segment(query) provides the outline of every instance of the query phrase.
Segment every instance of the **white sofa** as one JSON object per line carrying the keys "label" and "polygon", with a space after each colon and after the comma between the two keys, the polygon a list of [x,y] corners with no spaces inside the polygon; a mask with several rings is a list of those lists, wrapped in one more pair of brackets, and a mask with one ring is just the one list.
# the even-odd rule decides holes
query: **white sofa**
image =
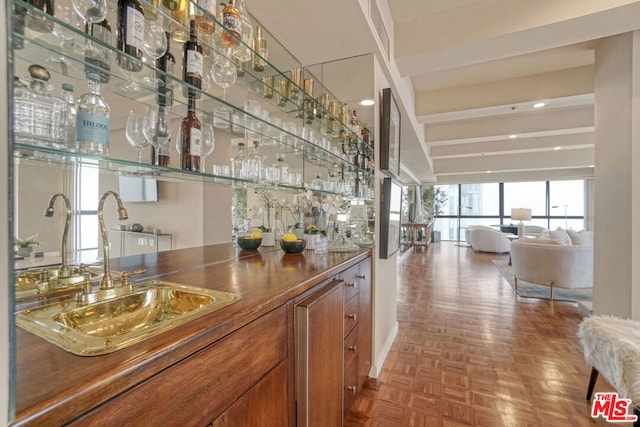
{"label": "white sofa", "polygon": [[505,253],[510,251],[510,241],[506,234],[496,230],[488,226],[479,225],[468,226],[466,230],[466,239],[467,241],[475,251],[486,252]]}
{"label": "white sofa", "polygon": [[550,290],[550,298],[553,299],[553,287],[570,288],[593,288],[593,249],[592,236],[590,232],[582,237],[591,236],[591,244],[584,241],[576,241],[577,244],[568,243],[561,244],[546,237],[534,239],[525,238],[511,241],[511,259],[515,280],[515,286],[517,291],[518,280],[549,286]]}

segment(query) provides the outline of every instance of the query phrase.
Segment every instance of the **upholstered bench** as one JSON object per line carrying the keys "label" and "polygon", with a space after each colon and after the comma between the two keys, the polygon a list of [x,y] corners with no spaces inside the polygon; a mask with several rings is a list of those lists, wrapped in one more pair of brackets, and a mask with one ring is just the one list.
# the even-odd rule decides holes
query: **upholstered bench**
{"label": "upholstered bench", "polygon": [[618,318],[611,316],[591,316],[582,321],[579,327],[578,335],[583,347],[585,360],[592,368],[591,376],[586,397],[590,401],[599,372],[603,375],[615,389],[621,398],[630,399],[635,406],[635,414],[638,418],[633,427],[640,427],[640,356],[640,322]]}

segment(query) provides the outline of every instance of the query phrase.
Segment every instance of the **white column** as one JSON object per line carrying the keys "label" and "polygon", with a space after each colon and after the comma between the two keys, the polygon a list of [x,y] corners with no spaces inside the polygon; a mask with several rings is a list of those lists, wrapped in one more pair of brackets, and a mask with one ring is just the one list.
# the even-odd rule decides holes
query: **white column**
{"label": "white column", "polygon": [[640,210],[640,152],[640,32],[617,35],[601,40],[596,46],[595,71],[595,137],[594,224],[595,237],[594,258],[594,289],[593,308],[595,314],[609,314],[640,319]]}

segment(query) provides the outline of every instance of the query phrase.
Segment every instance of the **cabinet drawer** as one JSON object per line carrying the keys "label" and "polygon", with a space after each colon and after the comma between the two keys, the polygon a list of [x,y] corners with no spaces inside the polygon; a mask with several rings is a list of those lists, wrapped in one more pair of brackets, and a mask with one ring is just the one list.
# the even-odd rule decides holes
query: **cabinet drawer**
{"label": "cabinet drawer", "polygon": [[360,276],[359,271],[358,265],[354,265],[340,274],[340,275],[344,282],[344,298],[345,302],[350,300],[359,292],[358,278],[356,278]]}
{"label": "cabinet drawer", "polygon": [[143,420],[146,425],[206,425],[221,414],[228,406],[252,387],[287,355],[286,310],[282,307],[267,314],[160,373],[77,420],[72,425],[110,426],[121,425],[131,425]]}
{"label": "cabinet drawer", "polygon": [[346,303],[344,309],[344,338],[348,335],[357,323],[359,318],[359,300],[356,296]]}
{"label": "cabinet drawer", "polygon": [[358,332],[359,328],[356,325],[344,341],[344,348],[343,352],[344,356],[344,367],[345,371],[350,367],[354,360],[358,358],[359,348],[358,349],[359,336]]}
{"label": "cabinet drawer", "polygon": [[344,407],[344,417],[348,414],[356,398],[357,394],[359,390],[358,383],[358,363],[352,363],[350,367],[345,371],[344,376],[344,399],[343,403]]}

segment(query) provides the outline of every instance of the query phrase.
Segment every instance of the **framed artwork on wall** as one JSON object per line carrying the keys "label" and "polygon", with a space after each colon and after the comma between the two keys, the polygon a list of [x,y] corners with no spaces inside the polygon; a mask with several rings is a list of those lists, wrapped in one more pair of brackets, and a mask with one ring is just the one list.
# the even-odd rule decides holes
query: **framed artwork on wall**
{"label": "framed artwork on wall", "polygon": [[382,182],[381,194],[380,219],[379,259],[387,259],[399,250],[401,227],[402,193],[402,186],[394,181],[390,178],[384,178]]}
{"label": "framed artwork on wall", "polygon": [[401,118],[400,111],[390,88],[385,88],[382,92],[380,132],[380,170],[391,177],[398,178],[400,174],[400,152]]}

